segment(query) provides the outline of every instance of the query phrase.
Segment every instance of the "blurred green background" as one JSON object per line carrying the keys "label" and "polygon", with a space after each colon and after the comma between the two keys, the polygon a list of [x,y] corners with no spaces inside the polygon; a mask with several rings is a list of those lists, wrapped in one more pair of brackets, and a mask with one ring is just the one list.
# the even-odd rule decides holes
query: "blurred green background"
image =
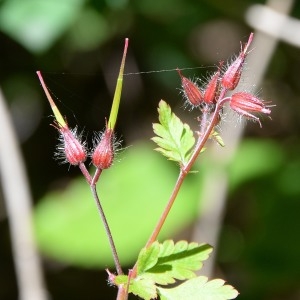
{"label": "blurred green background", "polygon": [[[34,71],[40,70],[60,109],[71,127],[78,126],[88,141],[92,139],[93,132],[102,130],[109,113],[125,37],[130,39],[125,73],[191,67],[208,66],[183,72],[188,77],[207,77],[219,61],[229,59],[240,50],[240,41],[245,41],[252,30],[245,22],[245,12],[250,6],[265,1],[235,0],[226,1],[216,0],[62,0],[1,0],[0,5],[0,84],[8,104],[23,152],[35,206],[35,222],[38,241],[42,255],[47,287],[51,299],[114,299],[117,290],[107,285],[104,267],[113,270],[111,258],[94,203],[78,169],[66,165],[60,166],[53,159],[57,134],[51,124],[53,119],[48,103]],[[241,145],[232,164],[228,168],[230,190],[217,255],[217,275],[225,279],[239,290],[241,300],[260,299],[268,300],[287,299],[299,299],[300,265],[299,217],[300,209],[300,104],[300,49],[280,41],[273,56],[266,75],[258,87],[263,97],[277,106],[272,109],[272,121],[265,118],[262,129],[256,124],[248,122]],[[120,154],[114,167],[105,173],[99,185],[99,190],[113,230],[122,261],[128,268],[132,267],[139,248],[143,246],[175,182],[177,167],[152,150],[155,146],[148,140],[154,135],[151,131],[152,123],[157,121],[157,103],[164,98],[185,121],[195,124],[195,112],[181,111],[183,102],[179,94],[180,82],[178,74],[174,71],[125,76],[122,100],[117,127],[118,136],[122,138],[122,146],[127,148]],[[190,238],[189,229],[195,220],[201,179],[211,165],[203,164],[198,174],[189,176],[163,234],[163,238]],[[17,299],[18,294],[5,205],[1,197],[0,224],[0,299]],[[296,0],[291,15],[300,20],[300,3]]]}

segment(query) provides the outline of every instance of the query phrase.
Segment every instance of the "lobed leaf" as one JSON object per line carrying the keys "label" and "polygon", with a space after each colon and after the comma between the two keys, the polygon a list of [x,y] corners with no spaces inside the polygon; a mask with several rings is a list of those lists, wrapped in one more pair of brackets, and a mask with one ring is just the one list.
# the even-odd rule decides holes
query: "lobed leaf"
{"label": "lobed leaf", "polygon": [[159,114],[159,123],[153,124],[153,128],[154,132],[157,136],[153,137],[152,139],[159,147],[155,149],[157,151],[161,153],[165,156],[170,160],[176,161],[182,164],[186,164],[190,156],[191,150],[195,143],[195,139],[193,133],[188,124],[185,124],[172,112],[170,107],[165,101],[161,100],[159,104],[158,112]]}
{"label": "lobed leaf", "polygon": [[137,273],[139,274],[143,274],[146,270],[151,268],[155,265],[156,265],[158,259],[158,255],[160,251],[160,248],[158,243],[154,243],[151,247],[147,248],[143,248],[140,253],[139,256],[137,263]]}
{"label": "lobed leaf", "polygon": [[[225,285],[225,281],[220,279],[216,279],[209,281],[207,277],[203,276],[196,277],[194,271],[200,269],[203,261],[207,259],[213,248],[207,244],[189,243],[185,241],[180,241],[174,244],[173,240],[167,240],[161,244],[155,241],[149,248],[143,248],[140,253],[137,261],[138,267],[137,278],[130,278],[129,288],[129,292],[134,294],[145,300],[156,299],[159,294],[161,300],[179,300],[183,299],[196,300],[227,300],[236,298],[238,293],[231,285]],[[128,276],[124,275],[119,275],[114,278],[113,283],[117,285],[124,284],[128,284]],[[157,285],[164,285],[173,283],[177,280],[188,280],[183,283],[173,288],[163,288]]]}
{"label": "lobed leaf", "polygon": [[220,279],[216,279],[209,281],[207,277],[201,276],[189,280],[174,288],[163,288],[157,287],[161,300],[180,300],[184,299],[195,300],[224,300],[235,299],[238,295],[238,291],[229,285],[224,285],[225,281]]}
{"label": "lobed leaf", "polygon": [[[149,278],[144,278],[136,277],[138,278],[131,279],[130,282],[128,292],[140,297],[141,298],[146,300],[155,299],[157,298],[157,288],[154,281]],[[122,284],[126,285],[128,282],[128,276],[126,275],[117,275],[113,281],[113,284],[118,285]]]}
{"label": "lobed leaf", "polygon": [[[194,271],[201,269],[202,265],[202,262],[208,258],[209,254],[212,250],[212,247],[206,244],[190,243],[184,241],[180,241],[175,244],[172,240],[168,240],[161,244],[157,242],[153,243],[146,251],[142,250],[137,262],[138,266],[142,264],[144,268],[138,268],[138,275],[142,278],[151,278],[155,283],[164,285],[173,283],[177,280],[183,280],[192,278],[196,276]],[[152,262],[150,265],[143,262]],[[152,263],[156,261],[156,264]],[[148,254],[148,257],[145,255]]]}

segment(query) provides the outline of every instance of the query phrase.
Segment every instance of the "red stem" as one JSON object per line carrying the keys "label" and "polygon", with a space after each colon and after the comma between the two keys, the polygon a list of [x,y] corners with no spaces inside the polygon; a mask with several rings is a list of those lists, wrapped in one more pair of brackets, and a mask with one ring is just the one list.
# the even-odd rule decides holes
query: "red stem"
{"label": "red stem", "polygon": [[92,179],[89,172],[88,171],[84,163],[82,161],[79,165],[79,167],[82,173],[86,179],[89,185],[91,185]]}
{"label": "red stem", "polygon": [[[146,248],[150,247],[153,242],[155,242],[166,219],[172,207],[184,180],[191,169],[197,158],[199,154],[203,148],[209,137],[211,133],[218,121],[220,109],[221,109],[225,102],[229,100],[229,98],[223,98],[227,90],[223,89],[220,94],[219,101],[217,102],[215,110],[211,118],[209,125],[207,126],[203,135],[199,135],[199,138],[192,155],[190,159],[186,165],[181,168],[179,175],[169,200],[152,233],[146,244]],[[137,265],[136,263],[132,270],[132,278],[135,278],[137,275]]]}
{"label": "red stem", "polygon": [[[91,189],[93,197],[96,203],[98,211],[102,220],[106,234],[108,238],[116,268],[118,275],[124,274],[123,273],[115,245],[111,232],[110,228],[107,221],[103,208],[100,202],[100,201],[96,188],[96,183],[101,175],[102,171],[101,169],[97,168],[93,178],[90,175],[84,163],[80,163],[79,166],[80,169],[87,181]],[[119,299],[124,299],[125,300],[125,298],[121,298]]]}
{"label": "red stem", "polygon": [[128,298],[128,291],[126,287],[126,286],[123,285],[125,284],[122,284],[118,286],[118,290],[117,299],[115,300],[127,300]]}
{"label": "red stem", "polygon": [[91,181],[91,185],[96,185],[96,183],[97,183],[102,172],[102,169],[98,168],[97,168],[94,175],[92,180]]}
{"label": "red stem", "polygon": [[[173,190],[169,200],[157,224],[150,237],[147,242],[145,247],[147,248],[156,240],[159,233],[170,211],[177,196],[181,186],[187,174],[182,170],[181,170]],[[133,270],[133,276],[132,274],[133,278],[135,274],[135,267]]]}
{"label": "red stem", "polygon": [[113,238],[111,232],[110,228],[107,221],[104,211],[100,202],[98,194],[96,189],[96,185],[90,185],[91,190],[95,201],[97,206],[98,211],[102,220],[109,242],[111,248],[114,261],[115,265],[118,275],[122,275],[123,273],[119,259],[118,255]]}

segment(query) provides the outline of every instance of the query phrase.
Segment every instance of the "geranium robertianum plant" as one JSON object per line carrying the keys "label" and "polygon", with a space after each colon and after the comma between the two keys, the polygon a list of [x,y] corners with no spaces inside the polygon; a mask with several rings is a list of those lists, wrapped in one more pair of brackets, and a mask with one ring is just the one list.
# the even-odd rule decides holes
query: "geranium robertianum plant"
{"label": "geranium robertianum plant", "polygon": [[[270,108],[259,98],[248,92],[235,92],[241,76],[250,45],[254,38],[251,32],[247,43],[241,47],[241,51],[234,61],[225,67],[222,61],[215,72],[204,86],[200,86],[183,75],[180,69],[177,70],[181,79],[182,89],[186,105],[198,110],[199,114],[198,118],[199,126],[198,130],[193,132],[188,124],[183,123],[171,110],[170,106],[164,101],[160,101],[158,110],[159,116],[159,123],[153,124],[153,129],[156,136],[151,139],[159,146],[155,149],[160,152],[170,160],[177,162],[179,166],[179,175],[166,206],[145,246],[140,252],[135,264],[128,274],[124,274],[121,265],[111,232],[97,193],[96,185],[102,172],[112,166],[116,149],[114,128],[116,123],[122,88],[124,67],[128,44],[128,39],[125,40],[125,46],[110,116],[104,130],[95,140],[93,149],[90,153],[78,134],[76,128],[72,130],[60,113],[45,85],[40,71],[36,72],[51,106],[56,120],[53,126],[58,130],[61,136],[61,144],[58,149],[62,151],[66,162],[79,167],[90,187],[105,228],[112,252],[117,274],[107,271],[109,283],[118,287],[117,299],[122,300],[127,299],[129,292],[147,300],[158,298],[162,299],[175,300],[187,299],[191,300],[206,299],[233,299],[237,297],[238,293],[231,285],[226,285],[224,280],[219,279],[209,280],[204,276],[196,276],[195,271],[200,269],[212,250],[211,245],[184,241],[175,242],[171,240],[167,240],[160,243],[157,239],[184,180],[189,173],[199,154],[204,150],[204,146],[209,139],[214,139],[223,147],[223,142],[216,128],[222,119],[223,108],[226,102],[230,108],[242,117],[258,122],[261,128],[261,122],[257,114],[263,114],[270,115]],[[89,155],[96,170],[92,176],[84,164]],[[179,282],[177,286],[167,287],[175,282]]]}

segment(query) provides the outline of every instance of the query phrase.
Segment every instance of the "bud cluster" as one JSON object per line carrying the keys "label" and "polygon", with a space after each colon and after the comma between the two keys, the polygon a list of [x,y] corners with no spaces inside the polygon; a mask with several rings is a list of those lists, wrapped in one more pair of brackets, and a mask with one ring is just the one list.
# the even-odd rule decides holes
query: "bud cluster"
{"label": "bud cluster", "polygon": [[[217,104],[222,105],[226,102],[229,102],[230,108],[242,116],[257,121],[261,125],[260,119],[252,113],[260,113],[269,115],[272,112],[267,107],[262,100],[247,92],[236,92],[230,97],[226,97],[226,93],[229,91],[234,91],[239,83],[248,52],[249,47],[253,39],[253,33],[251,33],[247,42],[244,47],[242,46],[239,54],[235,60],[227,67],[225,71],[221,72],[220,68],[211,77],[208,82],[204,87],[200,87],[194,82],[183,76],[180,70],[177,69],[181,79],[182,88],[184,96],[187,102],[192,108],[197,107],[203,108],[203,104],[208,111],[213,111],[217,106]],[[220,66],[223,65],[221,61]]]}
{"label": "bud cluster", "polygon": [[[66,122],[60,113],[51,96],[46,86],[41,74],[38,70],[37,74],[53,111],[56,120],[53,126],[59,131],[61,144],[57,147],[58,151],[56,154],[56,157],[63,158],[63,162],[67,162],[75,166],[84,163],[87,158],[88,154],[86,147],[86,143],[82,141],[81,136],[77,134],[77,128],[71,130]],[[94,144],[94,149],[90,155],[92,159],[92,163],[99,169],[106,169],[110,167],[113,162],[116,143],[115,145],[114,140],[114,134],[113,129],[107,127],[103,134],[101,136]]]}
{"label": "bud cluster", "polygon": [[86,148],[86,143],[82,140],[81,136],[77,134],[77,129],[71,130],[67,127],[59,127],[55,125],[55,126],[59,131],[61,135],[60,139],[61,143],[58,147],[58,152],[55,156],[64,158],[64,162],[68,162],[72,165],[78,165],[86,160],[87,156],[90,156],[93,164],[97,168],[102,170],[108,168],[112,165],[114,158],[116,150],[117,143],[115,143],[114,133],[112,129],[106,128],[104,132],[98,138],[96,137],[93,142],[94,144],[93,150],[89,152]]}
{"label": "bud cluster", "polygon": [[63,161],[75,166],[86,161],[88,155],[89,157],[90,155],[93,165],[101,170],[109,168],[112,164],[114,159],[114,155],[116,151],[116,146],[118,145],[115,141],[113,130],[108,128],[101,134],[99,138],[95,138],[93,150],[89,152],[86,147],[86,142],[82,140],[81,135],[77,133],[77,128],[71,130],[67,125],[63,127],[55,123],[53,126],[59,131],[60,135],[59,139],[60,143],[57,148],[57,152],[55,156],[63,159]]}
{"label": "bud cluster", "polygon": [[[253,39],[253,34],[251,33],[247,42],[241,49],[239,54],[234,61],[230,64],[222,71],[223,62],[220,63],[217,71],[213,74],[205,85],[201,86],[182,75],[181,71],[177,69],[181,80],[182,88],[186,101],[193,107],[199,107],[201,111],[211,113],[215,111],[221,114],[221,108],[225,102],[229,102],[229,107],[234,111],[242,116],[256,121],[261,125],[260,119],[253,113],[259,113],[269,115],[272,111],[265,105],[263,101],[250,93],[246,92],[234,92],[240,80],[243,69],[250,45]],[[86,159],[88,154],[85,144],[77,134],[76,130],[70,130],[66,122],[60,113],[53,100],[44,82],[39,70],[37,73],[55,116],[56,120],[55,126],[59,131],[61,135],[62,145],[58,149],[63,151],[65,160],[72,165],[81,165]],[[94,149],[90,155],[92,162],[96,168],[103,170],[108,168],[112,165],[115,151],[114,136],[114,121],[112,125],[109,121],[105,130],[94,144]],[[227,91],[233,91],[232,96],[226,96]],[[115,121],[116,112],[112,109]],[[125,59],[126,51],[125,49],[123,59]],[[118,98],[121,95],[117,94]],[[124,61],[122,65],[124,68]]]}

